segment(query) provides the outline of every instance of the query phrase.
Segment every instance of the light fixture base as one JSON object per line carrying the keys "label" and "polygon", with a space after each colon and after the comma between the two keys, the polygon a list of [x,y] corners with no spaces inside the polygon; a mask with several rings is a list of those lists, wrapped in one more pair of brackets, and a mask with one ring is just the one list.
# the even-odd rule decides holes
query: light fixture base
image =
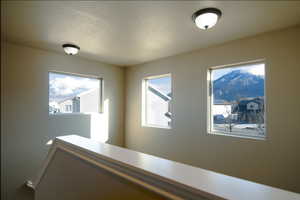
{"label": "light fixture base", "polygon": [[62,46],[66,54],[70,55],[74,55],[78,53],[80,49],[80,47],[76,45],[67,43],[68,44],[63,44]]}
{"label": "light fixture base", "polygon": [[198,28],[206,30],[214,26],[220,18],[222,15],[222,11],[216,8],[205,8],[197,11],[192,15],[192,19]]}

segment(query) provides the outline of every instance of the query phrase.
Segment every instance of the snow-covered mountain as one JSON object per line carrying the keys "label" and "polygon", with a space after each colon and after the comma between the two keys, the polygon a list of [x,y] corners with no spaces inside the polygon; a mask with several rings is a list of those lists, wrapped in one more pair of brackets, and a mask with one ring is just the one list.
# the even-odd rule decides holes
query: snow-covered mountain
{"label": "snow-covered mountain", "polygon": [[235,70],[213,81],[213,88],[214,102],[224,102],[222,101],[232,102],[241,98],[252,97],[263,97],[264,95],[264,77],[262,76],[255,75],[246,71],[239,70]]}

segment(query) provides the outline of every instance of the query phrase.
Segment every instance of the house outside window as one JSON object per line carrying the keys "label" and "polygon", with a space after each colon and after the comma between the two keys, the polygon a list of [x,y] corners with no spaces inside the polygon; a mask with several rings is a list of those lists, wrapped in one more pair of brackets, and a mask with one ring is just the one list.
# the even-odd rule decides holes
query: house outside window
{"label": "house outside window", "polygon": [[102,90],[103,80],[100,78],[90,77],[86,76],[55,72],[49,72],[49,114],[77,113],[97,113],[101,112],[102,108],[102,104],[103,88]]}
{"label": "house outside window", "polygon": [[265,64],[262,62],[252,62],[254,63],[249,63],[223,67],[217,67],[209,69],[208,78],[208,94],[209,98],[208,113],[208,132],[214,134],[247,137],[262,139],[266,137],[265,98]]}
{"label": "house outside window", "polygon": [[72,111],[72,105],[65,105],[65,112],[71,113]]}
{"label": "house outside window", "polygon": [[149,77],[143,80],[143,100],[142,111],[143,109],[142,116],[142,125],[145,126],[161,128],[171,128],[172,118],[171,106],[170,106],[172,98],[171,79],[171,74],[163,75],[153,77]]}

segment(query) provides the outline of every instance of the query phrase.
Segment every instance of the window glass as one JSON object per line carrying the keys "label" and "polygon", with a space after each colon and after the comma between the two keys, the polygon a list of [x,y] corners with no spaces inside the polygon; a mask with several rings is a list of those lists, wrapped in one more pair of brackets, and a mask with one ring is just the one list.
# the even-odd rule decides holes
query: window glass
{"label": "window glass", "polygon": [[160,76],[156,78],[149,78],[145,79],[145,92],[145,117],[145,125],[154,126],[165,128],[167,128],[171,126],[172,114],[171,115],[170,104],[172,99],[171,84],[171,77],[170,75],[166,75],[164,76]]}
{"label": "window glass", "polygon": [[251,137],[265,138],[265,67],[264,63],[257,63],[255,64],[249,64],[231,67],[221,68],[215,68],[210,70],[210,112],[210,132]]}
{"label": "window glass", "polygon": [[101,101],[100,96],[102,93],[100,92],[102,81],[101,79],[79,76],[68,74],[52,72],[49,72],[49,114],[66,113],[79,113],[100,112],[100,105]]}

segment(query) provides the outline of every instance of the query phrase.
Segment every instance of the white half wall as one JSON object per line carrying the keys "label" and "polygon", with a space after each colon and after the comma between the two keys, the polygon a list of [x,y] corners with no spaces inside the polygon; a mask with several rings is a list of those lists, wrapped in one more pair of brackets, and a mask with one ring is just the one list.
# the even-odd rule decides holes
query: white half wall
{"label": "white half wall", "polygon": [[139,200],[137,199],[146,200],[164,200],[167,199],[155,193],[114,174],[104,169],[95,167],[89,163],[74,156],[64,151],[58,150],[55,155],[55,156],[47,168],[47,172],[44,177],[35,193],[35,200],[85,200],[83,199],[91,200]]}
{"label": "white half wall", "polygon": [[[127,68],[126,75],[127,84],[126,92],[125,143],[127,148],[177,161],[226,174],[293,191],[300,193],[300,128],[299,124],[300,104],[299,88],[300,82],[300,26],[264,34],[216,46],[131,67]],[[267,140],[246,139],[234,137],[207,134],[207,71],[209,67],[238,63],[259,59],[266,59],[267,127]],[[170,73],[172,77],[173,98],[171,108],[173,119],[171,129],[164,129],[149,127],[142,127],[141,115],[142,101],[142,78]]]}

